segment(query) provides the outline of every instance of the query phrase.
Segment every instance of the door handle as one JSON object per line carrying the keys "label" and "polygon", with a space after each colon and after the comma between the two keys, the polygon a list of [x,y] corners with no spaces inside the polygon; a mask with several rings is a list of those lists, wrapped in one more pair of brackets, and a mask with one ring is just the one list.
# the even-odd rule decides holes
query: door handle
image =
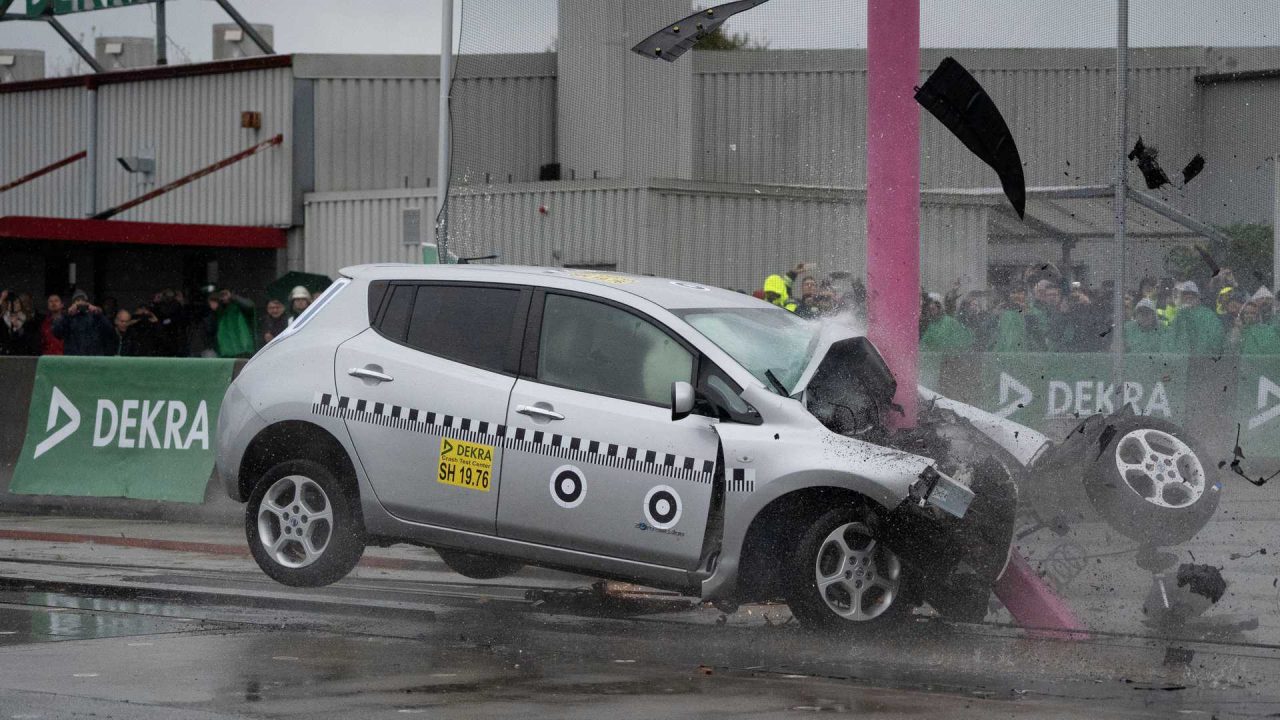
{"label": "door handle", "polygon": [[541,418],[551,420],[564,420],[565,416],[551,409],[537,406],[519,405],[516,409],[517,413],[537,418]]}
{"label": "door handle", "polygon": [[347,372],[350,376],[382,382],[389,382],[393,381],[393,377],[378,371],[366,368],[352,368]]}

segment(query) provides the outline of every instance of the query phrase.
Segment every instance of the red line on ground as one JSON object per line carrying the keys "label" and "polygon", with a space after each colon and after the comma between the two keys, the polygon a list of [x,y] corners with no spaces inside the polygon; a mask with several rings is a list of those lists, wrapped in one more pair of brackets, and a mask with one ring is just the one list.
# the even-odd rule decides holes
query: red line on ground
{"label": "red line on ground", "polygon": [[[251,555],[247,546],[239,545],[158,539],[26,530],[0,529],[0,539],[98,545],[161,550],[177,552],[245,557]],[[361,566],[385,569],[410,569],[421,565],[422,561],[396,558],[366,557],[359,562]]]}

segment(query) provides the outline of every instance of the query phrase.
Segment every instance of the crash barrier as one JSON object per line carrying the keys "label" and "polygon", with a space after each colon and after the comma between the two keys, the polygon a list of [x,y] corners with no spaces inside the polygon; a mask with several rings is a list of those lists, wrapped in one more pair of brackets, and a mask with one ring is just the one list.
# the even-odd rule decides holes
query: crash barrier
{"label": "crash barrier", "polygon": [[1238,427],[1241,445],[1250,456],[1280,458],[1280,356],[1203,356],[1130,354],[1122,356],[1122,384],[1114,382],[1115,358],[1108,353],[982,353],[959,355],[922,353],[920,368],[921,383],[944,394],[1060,439],[1082,418],[1097,413],[1110,414],[1129,404],[1138,414],[1173,421],[1215,446],[1232,448]]}
{"label": "crash barrier", "polygon": [[[211,489],[217,419],[222,397],[242,361],[211,359],[52,357],[34,358],[0,358],[0,380],[8,395],[0,410],[0,510],[28,509],[39,505],[62,504],[55,499],[71,496],[200,504],[218,496]],[[102,507],[136,508],[137,503]]]}

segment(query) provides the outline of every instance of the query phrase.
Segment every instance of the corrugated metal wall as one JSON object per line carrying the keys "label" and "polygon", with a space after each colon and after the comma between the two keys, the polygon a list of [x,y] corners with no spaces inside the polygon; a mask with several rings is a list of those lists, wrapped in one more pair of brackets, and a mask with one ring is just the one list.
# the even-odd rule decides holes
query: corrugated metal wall
{"label": "corrugated metal wall", "polygon": [[[865,184],[865,51],[820,51],[704,52],[696,54],[695,178],[707,181],[789,183],[858,187]],[[953,54],[968,67],[996,101],[1018,142],[1030,187],[1107,183],[1111,176],[1114,88],[1109,50],[959,50],[925,52],[921,82],[946,54]],[[1178,168],[1199,149],[1198,92],[1194,78],[1204,61],[1204,51],[1195,49],[1159,49],[1135,52],[1132,74],[1131,126],[1134,137],[1140,133]],[[922,183],[929,188],[998,186],[995,174],[970,154],[937,122],[926,114],[922,119]],[[1185,207],[1189,201],[1174,196],[1169,200]]]}
{"label": "corrugated metal wall", "polygon": [[817,263],[822,274],[842,270],[861,277],[865,271],[865,201],[847,192],[689,183],[654,187],[651,203],[656,239],[644,271],[657,275],[695,280],[729,288],[752,290],[760,287],[766,275],[791,269],[799,262]]}
{"label": "corrugated metal wall", "polygon": [[644,254],[650,251],[646,215],[647,189],[618,181],[578,181],[553,184],[497,185],[485,189],[473,188],[460,191],[450,199],[451,251],[461,256],[479,256],[497,253],[503,263],[556,266],[563,265],[616,265],[618,269],[633,272],[642,271]]}
{"label": "corrugated metal wall", "polygon": [[[59,88],[0,96],[0,160],[0,184],[4,184],[86,149],[84,124],[85,92],[82,88]],[[83,217],[83,178],[87,162],[82,160],[5,193],[0,193],[0,215],[20,215],[70,217]]]}
{"label": "corrugated metal wall", "polygon": [[[103,85],[99,90],[98,207],[102,210],[133,198],[283,132],[284,143],[119,215],[120,220],[265,226],[291,225],[292,179],[292,74],[289,68],[271,69]],[[116,162],[117,157],[139,155],[149,149],[154,150],[156,162],[155,182],[143,183],[141,175],[128,173]],[[240,128],[240,112],[255,111],[262,113],[262,128],[258,131]],[[5,96],[5,104],[16,98]]]}
{"label": "corrugated metal wall", "polygon": [[416,207],[420,212],[420,227],[427,240],[432,234],[437,203],[435,192],[431,190],[324,193],[306,195],[305,204],[304,270],[333,276],[341,267],[374,262],[422,262],[421,247],[404,244],[404,210]]}
{"label": "corrugated metal wall", "polygon": [[[435,186],[439,83],[436,77],[320,77],[315,80],[316,192]],[[454,184],[483,184],[487,172],[492,182],[523,182],[537,180],[540,166],[556,159],[556,87],[553,57],[515,55],[502,58],[485,57],[473,71],[491,73],[483,77],[458,77],[453,87]]]}
{"label": "corrugated metal wall", "polygon": [[1280,78],[1208,84],[1204,88],[1203,121],[1211,130],[1205,153],[1207,161],[1204,180],[1207,184],[1211,201],[1205,204],[1205,221],[1220,225],[1240,222],[1272,224],[1276,181],[1273,159],[1280,156]]}

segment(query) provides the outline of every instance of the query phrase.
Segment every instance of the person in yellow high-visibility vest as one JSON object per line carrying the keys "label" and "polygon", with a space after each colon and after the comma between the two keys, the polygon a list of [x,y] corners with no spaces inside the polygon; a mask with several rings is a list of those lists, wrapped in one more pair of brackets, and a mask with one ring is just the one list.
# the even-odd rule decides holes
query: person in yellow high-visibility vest
{"label": "person in yellow high-visibility vest", "polygon": [[763,290],[766,301],[795,313],[798,308],[798,303],[791,299],[791,290],[794,280],[811,269],[806,263],[800,263],[793,269],[788,271],[784,274],[775,274],[768,276],[765,280]]}

